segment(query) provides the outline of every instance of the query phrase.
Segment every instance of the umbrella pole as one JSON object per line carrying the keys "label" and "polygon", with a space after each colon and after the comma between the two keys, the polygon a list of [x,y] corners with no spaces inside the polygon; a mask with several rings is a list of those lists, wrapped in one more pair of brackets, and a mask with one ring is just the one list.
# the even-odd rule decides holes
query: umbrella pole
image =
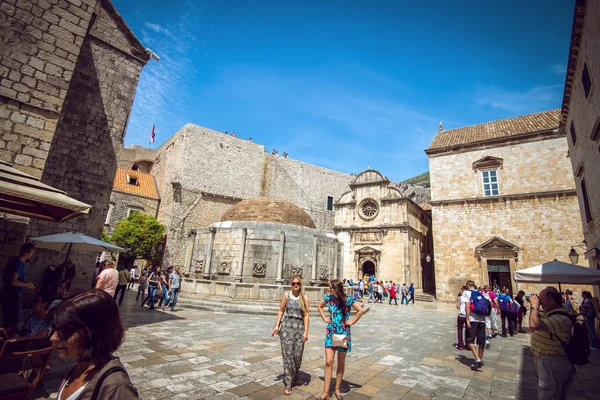
{"label": "umbrella pole", "polygon": [[68,260],[69,255],[71,250],[72,244],[71,242],[69,245],[69,246],[67,254],[65,260],[65,266],[66,264],[66,263]]}
{"label": "umbrella pole", "polygon": [[560,282],[558,283],[559,287],[559,293],[562,293],[561,283]]}

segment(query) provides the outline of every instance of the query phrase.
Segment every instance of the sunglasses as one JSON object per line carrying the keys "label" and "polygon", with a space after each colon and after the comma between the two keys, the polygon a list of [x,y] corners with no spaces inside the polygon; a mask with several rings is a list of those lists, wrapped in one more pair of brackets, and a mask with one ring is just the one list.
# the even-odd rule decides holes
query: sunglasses
{"label": "sunglasses", "polygon": [[299,286],[302,284],[299,282],[292,282],[291,285],[294,286]]}
{"label": "sunglasses", "polygon": [[62,328],[57,328],[53,327],[57,334],[61,340],[66,340],[70,338],[80,327]]}

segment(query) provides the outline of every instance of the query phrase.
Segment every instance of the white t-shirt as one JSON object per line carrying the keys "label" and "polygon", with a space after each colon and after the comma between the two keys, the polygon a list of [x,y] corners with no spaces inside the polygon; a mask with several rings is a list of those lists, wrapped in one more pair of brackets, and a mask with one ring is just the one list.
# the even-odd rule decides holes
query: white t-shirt
{"label": "white t-shirt", "polygon": [[466,315],[465,303],[465,299],[464,294],[468,291],[463,291],[459,299],[460,302],[458,315],[462,317],[465,317]]}
{"label": "white t-shirt", "polygon": [[[471,294],[471,290],[465,290],[463,293],[461,300],[461,310],[465,311],[465,316],[466,314],[466,307],[470,307]],[[485,322],[485,315],[475,314],[475,313],[471,311],[469,315],[469,321],[472,322]],[[462,309],[464,303],[464,310]]]}

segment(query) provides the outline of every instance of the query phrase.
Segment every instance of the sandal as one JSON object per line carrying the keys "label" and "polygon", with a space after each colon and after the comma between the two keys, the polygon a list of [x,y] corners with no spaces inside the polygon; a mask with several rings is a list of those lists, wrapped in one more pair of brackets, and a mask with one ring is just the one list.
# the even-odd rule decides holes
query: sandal
{"label": "sandal", "polygon": [[[328,400],[330,398],[330,394],[328,392],[324,392],[322,396],[314,398],[316,399],[314,400]],[[326,397],[323,397],[324,396]]]}
{"label": "sandal", "polygon": [[[341,394],[341,390],[339,389],[335,389],[335,395],[337,400],[343,400],[343,395]],[[340,393],[338,396],[338,392]]]}

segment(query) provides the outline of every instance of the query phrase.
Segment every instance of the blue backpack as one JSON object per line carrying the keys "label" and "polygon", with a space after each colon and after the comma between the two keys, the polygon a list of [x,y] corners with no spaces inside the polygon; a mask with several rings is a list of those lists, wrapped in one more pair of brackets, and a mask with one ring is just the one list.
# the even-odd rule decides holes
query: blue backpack
{"label": "blue backpack", "polygon": [[507,312],[510,310],[509,306],[510,302],[510,298],[508,295],[504,294],[500,294],[498,295],[497,296],[497,300],[499,304],[500,310],[502,312]]}
{"label": "blue backpack", "polygon": [[510,314],[518,315],[518,311],[520,307],[519,304],[512,299],[511,298],[510,308],[509,310]]}
{"label": "blue backpack", "polygon": [[473,313],[481,315],[489,316],[491,312],[491,305],[490,301],[485,298],[482,293],[477,290],[471,290],[470,308]]}

